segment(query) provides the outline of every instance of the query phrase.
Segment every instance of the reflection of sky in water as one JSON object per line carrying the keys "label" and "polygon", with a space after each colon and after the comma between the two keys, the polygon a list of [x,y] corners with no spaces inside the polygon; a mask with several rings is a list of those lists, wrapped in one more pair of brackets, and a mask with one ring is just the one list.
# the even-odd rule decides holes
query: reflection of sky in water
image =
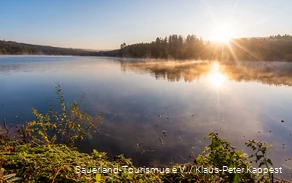
{"label": "reflection of sky in water", "polygon": [[[284,159],[292,155],[291,143],[292,135],[292,116],[291,112],[292,102],[292,63],[265,63],[250,62],[242,63],[222,64],[211,62],[139,62],[106,58],[80,57],[0,57],[0,118],[6,118],[8,122],[17,123],[31,119],[31,108],[35,106],[39,111],[46,112],[49,101],[55,99],[54,88],[56,83],[61,84],[65,97],[69,101],[75,99],[79,100],[82,92],[86,93],[86,98],[82,104],[83,108],[92,112],[103,112],[106,118],[101,127],[103,135],[95,135],[93,139],[82,144],[81,149],[86,150],[93,148],[108,152],[109,156],[122,153],[129,157],[133,157],[134,164],[140,165],[189,161],[189,155],[200,153],[208,141],[203,139],[210,131],[218,131],[219,135],[228,139],[240,149],[247,150],[243,143],[249,139],[263,140],[268,143],[274,143],[270,154],[278,166],[284,164],[292,167],[292,162],[285,162]],[[167,137],[163,135],[162,130],[166,131]],[[163,139],[163,146],[160,142],[159,138]],[[20,116],[17,120],[16,115]],[[285,122],[281,123],[282,118]]]}

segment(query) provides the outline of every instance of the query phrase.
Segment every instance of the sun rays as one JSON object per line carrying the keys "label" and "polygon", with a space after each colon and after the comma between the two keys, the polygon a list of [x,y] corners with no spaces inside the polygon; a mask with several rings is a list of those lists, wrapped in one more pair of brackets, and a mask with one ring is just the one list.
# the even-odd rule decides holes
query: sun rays
{"label": "sun rays", "polygon": [[228,41],[236,35],[236,32],[234,27],[230,24],[221,24],[217,26],[211,34],[210,39],[210,40],[222,43],[228,43]]}

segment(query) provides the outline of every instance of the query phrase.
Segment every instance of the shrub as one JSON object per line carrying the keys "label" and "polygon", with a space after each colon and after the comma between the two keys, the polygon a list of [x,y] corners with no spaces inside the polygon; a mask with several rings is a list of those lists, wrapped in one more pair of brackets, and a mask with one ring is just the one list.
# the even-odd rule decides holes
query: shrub
{"label": "shrub", "polygon": [[91,138],[91,132],[97,132],[98,126],[101,122],[102,116],[98,114],[94,118],[87,113],[82,112],[79,108],[78,103],[75,101],[70,104],[70,108],[68,110],[65,104],[63,94],[59,84],[56,88],[56,92],[59,100],[60,108],[59,112],[53,111],[51,103],[49,106],[49,112],[44,115],[39,113],[36,109],[32,109],[32,113],[33,113],[36,119],[33,121],[27,122],[26,125],[25,132],[23,136],[25,140],[40,144],[53,144],[59,137],[59,142],[72,146],[73,146],[76,140],[83,140],[86,138]]}

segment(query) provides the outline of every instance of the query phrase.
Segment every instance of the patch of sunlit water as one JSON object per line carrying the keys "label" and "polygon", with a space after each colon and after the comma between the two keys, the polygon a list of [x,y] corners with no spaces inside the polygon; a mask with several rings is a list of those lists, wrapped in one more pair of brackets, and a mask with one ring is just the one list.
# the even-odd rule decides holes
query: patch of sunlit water
{"label": "patch of sunlit water", "polygon": [[223,74],[220,70],[220,66],[219,63],[216,62],[212,64],[210,71],[207,76],[207,81],[213,86],[217,88],[218,88],[222,87],[227,79],[227,76]]}
{"label": "patch of sunlit water", "polygon": [[207,79],[211,84],[212,85],[217,88],[221,87],[224,83],[226,79],[226,78],[222,73],[218,72],[214,73],[210,73],[212,74],[208,75]]}

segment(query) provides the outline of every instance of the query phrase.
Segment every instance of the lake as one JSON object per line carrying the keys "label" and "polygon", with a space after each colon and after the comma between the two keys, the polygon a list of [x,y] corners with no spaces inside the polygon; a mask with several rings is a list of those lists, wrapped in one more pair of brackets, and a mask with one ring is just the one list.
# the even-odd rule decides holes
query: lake
{"label": "lake", "polygon": [[[79,145],[79,149],[84,152],[91,152],[93,148],[107,152],[110,159],[113,155],[122,154],[133,159],[134,164],[138,166],[153,166],[187,162],[191,161],[190,156],[199,154],[210,141],[203,139],[208,133],[213,131],[218,132],[220,136],[228,140],[239,149],[249,153],[250,151],[243,143],[250,139],[260,140],[273,145],[268,155],[273,160],[275,167],[283,167],[284,172],[283,177],[290,177],[292,162],[284,160],[292,155],[292,63],[284,62],[233,62],[223,63],[212,61],[182,61],[92,57],[16,56],[1,56],[0,61],[0,118],[5,118],[10,126],[32,120],[31,108],[35,108],[40,112],[47,112],[50,100],[56,101],[55,86],[60,83],[66,102],[72,102],[75,98],[78,102],[85,93],[85,97],[80,104],[82,109],[95,113],[103,113],[105,119],[100,126],[101,133],[93,135],[93,138]],[[166,136],[161,132],[166,131]],[[163,145],[159,139],[163,139]]]}

